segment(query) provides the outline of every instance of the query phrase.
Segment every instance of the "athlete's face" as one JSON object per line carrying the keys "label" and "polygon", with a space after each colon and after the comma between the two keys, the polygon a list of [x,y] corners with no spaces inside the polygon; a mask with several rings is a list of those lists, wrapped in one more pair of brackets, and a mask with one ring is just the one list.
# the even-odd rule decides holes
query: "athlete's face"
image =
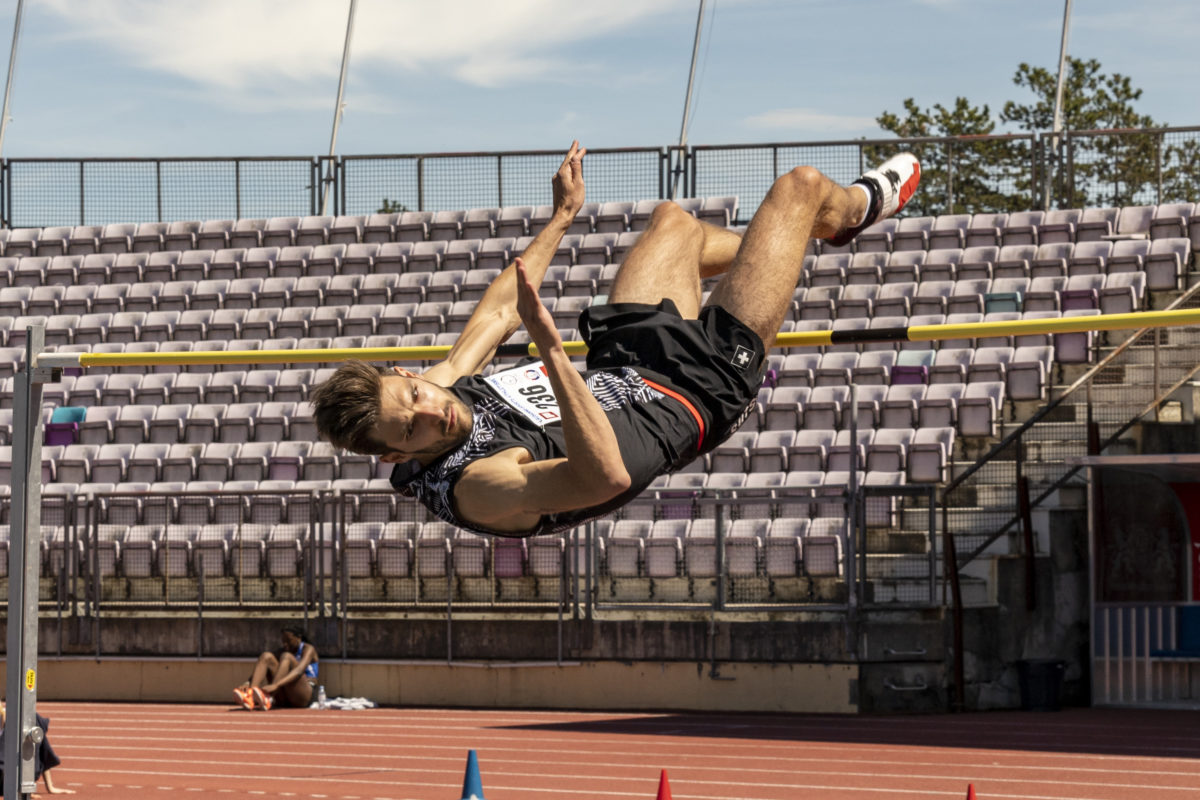
{"label": "athlete's face", "polygon": [[379,436],[387,445],[389,451],[379,458],[388,463],[400,463],[416,458],[425,463],[460,445],[469,434],[473,423],[470,408],[445,388],[425,380],[407,370],[395,368],[395,374],[382,378],[381,405],[381,417],[378,429]]}

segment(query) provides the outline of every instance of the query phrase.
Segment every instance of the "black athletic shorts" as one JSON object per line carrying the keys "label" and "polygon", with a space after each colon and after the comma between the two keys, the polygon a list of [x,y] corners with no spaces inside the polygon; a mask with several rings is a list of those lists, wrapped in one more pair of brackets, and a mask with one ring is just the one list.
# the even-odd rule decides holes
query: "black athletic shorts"
{"label": "black athletic shorts", "polygon": [[721,306],[705,306],[696,320],[683,319],[673,301],[665,298],[660,304],[620,303],[587,307],[580,316],[579,329],[588,346],[587,369],[631,367],[649,379],[679,392],[691,401],[704,418],[706,432],[699,453],[707,453],[729,437],[752,411],[765,368],[765,349],[759,336]]}

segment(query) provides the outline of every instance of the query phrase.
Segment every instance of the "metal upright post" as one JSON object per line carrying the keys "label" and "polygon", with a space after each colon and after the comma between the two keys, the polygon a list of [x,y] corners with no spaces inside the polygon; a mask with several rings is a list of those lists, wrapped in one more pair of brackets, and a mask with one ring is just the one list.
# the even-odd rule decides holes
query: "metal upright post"
{"label": "metal upright post", "polygon": [[54,379],[54,370],[36,367],[37,359],[44,347],[45,325],[27,327],[25,364],[14,378],[14,441],[11,476],[12,517],[9,556],[9,580],[6,664],[7,717],[5,727],[4,763],[15,767],[4,770],[3,795],[9,798],[22,798],[35,791],[35,754],[44,734],[36,722],[39,570],[41,490],[42,384]]}
{"label": "metal upright post", "polygon": [[857,580],[858,576],[857,553],[858,518],[857,509],[859,491],[858,478],[859,463],[858,458],[858,438],[857,421],[859,410],[858,403],[857,384],[850,383],[850,403],[851,413],[849,428],[850,441],[848,486],[847,493],[847,550],[844,557],[848,591],[848,604],[853,614],[858,604]]}

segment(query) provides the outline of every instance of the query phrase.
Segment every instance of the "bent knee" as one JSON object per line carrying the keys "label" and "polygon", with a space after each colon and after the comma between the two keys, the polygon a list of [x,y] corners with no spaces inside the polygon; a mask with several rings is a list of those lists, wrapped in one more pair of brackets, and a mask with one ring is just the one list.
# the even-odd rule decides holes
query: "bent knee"
{"label": "bent knee", "polygon": [[784,195],[791,203],[798,199],[806,199],[819,202],[830,189],[832,182],[816,168],[811,166],[797,166],[775,180],[768,196]]}
{"label": "bent knee", "polygon": [[689,212],[676,203],[668,200],[662,202],[655,206],[651,213],[650,220],[650,226],[657,228],[666,227],[676,227],[693,226],[697,224],[696,218]]}
{"label": "bent knee", "polygon": [[270,651],[264,651],[258,656],[259,661],[273,661],[277,658],[274,653]]}

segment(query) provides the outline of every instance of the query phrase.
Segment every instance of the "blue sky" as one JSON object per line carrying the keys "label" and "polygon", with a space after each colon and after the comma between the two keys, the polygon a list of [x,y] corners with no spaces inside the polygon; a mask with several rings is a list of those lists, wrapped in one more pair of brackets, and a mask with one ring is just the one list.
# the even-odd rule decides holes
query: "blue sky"
{"label": "blue sky", "polygon": [[[338,153],[370,154],[558,148],[575,138],[592,147],[659,146],[677,141],[698,3],[694,0],[454,0],[359,0]],[[314,155],[327,152],[349,0],[27,0],[4,157]],[[913,96],[924,107],[962,95],[998,110],[1005,100],[1030,98],[1010,81],[1019,62],[1056,67],[1063,3],[1026,0],[709,0],[689,141],[695,144],[841,139],[880,135],[873,117]],[[1099,59],[1106,72],[1122,72],[1145,92],[1137,110],[1172,125],[1200,124],[1200,83],[1195,80],[1194,40],[1200,32],[1200,2],[1164,0],[1140,8],[1125,0],[1075,0],[1069,50],[1076,57]],[[9,42],[16,0],[0,1],[0,41]]]}

